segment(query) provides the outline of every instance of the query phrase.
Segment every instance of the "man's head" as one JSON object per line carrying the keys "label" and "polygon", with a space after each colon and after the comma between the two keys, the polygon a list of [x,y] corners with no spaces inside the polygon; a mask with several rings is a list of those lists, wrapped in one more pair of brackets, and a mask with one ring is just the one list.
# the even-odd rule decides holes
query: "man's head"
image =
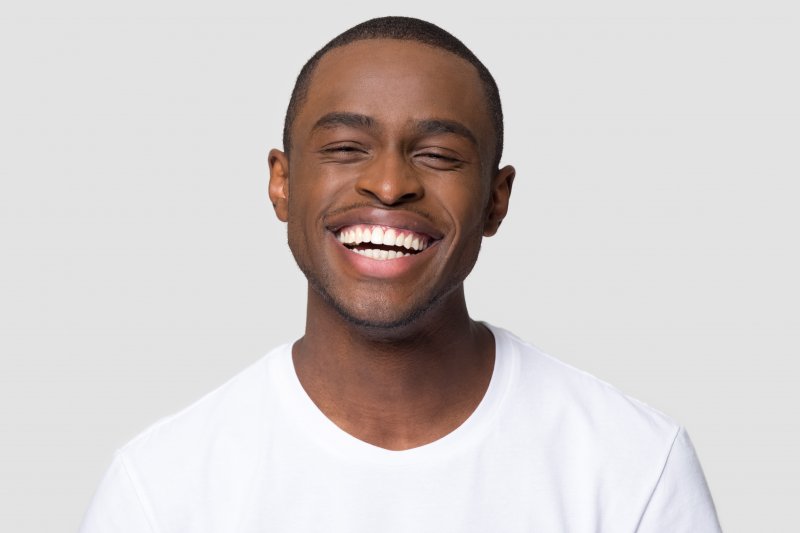
{"label": "man's head", "polygon": [[295,83],[285,117],[283,132],[283,150],[288,153],[291,148],[292,135],[291,131],[296,116],[307,94],[308,89],[319,61],[331,50],[360,40],[379,39],[390,39],[412,41],[443,49],[465,60],[474,66],[483,85],[487,105],[495,132],[495,153],[492,169],[496,171],[502,154],[504,129],[502,108],[498,88],[492,75],[474,53],[455,37],[438,26],[419,19],[407,17],[383,17],[369,20],[350,28],[333,39],[314,54],[302,68]]}
{"label": "man's head", "polygon": [[[381,329],[409,326],[422,316],[444,318],[464,303],[462,282],[475,264],[483,235],[493,235],[506,213],[514,168],[498,169],[499,99],[495,110],[488,102],[486,81],[473,62],[447,48],[414,38],[355,37],[316,56],[304,82],[300,76],[287,117],[287,152],[270,151],[270,197],[281,220],[288,222],[289,247],[313,288],[308,304],[333,309],[352,324]],[[403,19],[383,19],[350,29],[345,36],[361,27],[382,27],[396,20],[438,35],[428,23]]]}

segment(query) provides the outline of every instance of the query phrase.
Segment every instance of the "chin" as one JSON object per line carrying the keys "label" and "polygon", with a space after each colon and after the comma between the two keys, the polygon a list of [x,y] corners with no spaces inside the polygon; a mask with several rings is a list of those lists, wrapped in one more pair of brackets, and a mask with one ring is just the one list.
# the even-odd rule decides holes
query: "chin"
{"label": "chin", "polygon": [[401,316],[387,316],[383,317],[370,314],[367,316],[360,316],[347,310],[337,306],[336,310],[348,323],[362,328],[376,330],[398,330],[407,328],[415,323],[426,313],[427,309],[416,309],[411,312]]}
{"label": "chin", "polygon": [[374,287],[357,291],[358,295],[351,293],[343,293],[336,289],[337,285],[330,275],[317,276],[314,270],[305,266],[295,253],[295,260],[308,281],[311,289],[347,323],[360,329],[367,335],[373,334],[378,339],[386,339],[401,336],[423,320],[456,289],[461,286],[462,277],[454,277],[450,284],[430,292],[427,299],[397,296],[401,303],[376,293]]}
{"label": "chin", "polygon": [[396,303],[380,298],[370,298],[366,301],[362,300],[362,305],[352,305],[353,300],[352,295],[335,294],[322,284],[317,283],[312,278],[308,278],[312,287],[337,314],[349,324],[365,330],[387,334],[391,332],[398,332],[412,326],[427,314],[440,298],[436,296],[429,301],[406,302],[402,309]]}
{"label": "chin", "polygon": [[430,302],[426,304],[417,304],[405,309],[398,309],[396,305],[385,301],[372,301],[363,306],[356,308],[329,294],[323,294],[323,296],[342,318],[352,325],[368,329],[381,330],[393,330],[402,329],[412,325],[425,315],[435,302]]}

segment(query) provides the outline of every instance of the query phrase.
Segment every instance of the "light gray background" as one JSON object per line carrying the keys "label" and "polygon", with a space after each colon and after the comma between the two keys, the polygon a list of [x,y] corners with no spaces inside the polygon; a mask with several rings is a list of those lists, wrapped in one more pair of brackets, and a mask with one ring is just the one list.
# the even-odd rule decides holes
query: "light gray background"
{"label": "light gray background", "polygon": [[473,316],[508,328],[561,359],[589,371],[682,422],[692,435],[727,532],[790,531],[796,521],[798,424],[798,217],[800,122],[798,58],[800,27],[789,3],[692,0],[665,2],[532,3],[519,8],[501,0],[472,5],[409,2],[387,9],[374,2],[354,1],[313,8],[296,1],[277,8],[266,3],[78,2],[2,6],[0,40],[0,531],[74,531],[114,450],[157,419],[178,410],[221,383],[279,343],[302,333],[305,284],[285,245],[284,227],[275,219],[266,196],[268,148],[279,146],[282,119],[293,80],[306,57],[339,31],[371,16],[402,14],[426,17],[462,38],[492,70],[500,86],[507,119],[506,161],[518,169],[510,215],[498,236],[488,241],[467,287]]}

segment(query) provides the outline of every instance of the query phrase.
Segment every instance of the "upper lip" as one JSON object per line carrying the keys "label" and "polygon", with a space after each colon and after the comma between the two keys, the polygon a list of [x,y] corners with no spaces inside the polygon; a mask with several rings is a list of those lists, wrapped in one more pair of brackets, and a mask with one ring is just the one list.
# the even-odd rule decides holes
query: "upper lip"
{"label": "upper lip", "polygon": [[409,230],[416,233],[425,235],[434,240],[439,240],[445,235],[426,218],[412,211],[402,210],[392,210],[369,207],[357,207],[337,214],[325,219],[325,225],[327,229],[335,233],[344,227],[361,224],[390,227],[402,230]]}

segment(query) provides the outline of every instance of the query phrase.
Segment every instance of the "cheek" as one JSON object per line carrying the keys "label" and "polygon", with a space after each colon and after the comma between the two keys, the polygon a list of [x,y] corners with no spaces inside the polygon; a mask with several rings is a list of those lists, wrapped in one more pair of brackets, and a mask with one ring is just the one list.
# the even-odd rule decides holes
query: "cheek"
{"label": "cheek", "polygon": [[453,222],[463,233],[468,234],[480,228],[481,233],[484,224],[488,195],[486,188],[478,185],[471,187],[465,187],[455,183],[445,187],[436,187],[435,195],[440,205],[444,206]]}
{"label": "cheek", "polygon": [[324,210],[327,204],[330,204],[335,196],[341,193],[343,188],[352,180],[351,176],[352,172],[340,165],[321,165],[308,160],[313,158],[309,156],[298,162],[296,169],[292,174],[289,181],[290,186],[289,191],[290,206],[293,204],[301,209]]}
{"label": "cheek", "polygon": [[287,208],[288,213],[287,227],[289,246],[296,257],[302,257],[307,263],[316,255],[311,252],[320,246],[320,239],[325,237],[325,231],[323,221],[323,215],[329,211],[334,200],[338,193],[337,182],[315,168],[306,168],[299,164],[297,170],[290,179],[290,185]]}
{"label": "cheek", "polygon": [[287,221],[287,234],[289,247],[298,261],[307,259],[310,254],[306,251],[311,249],[312,245],[309,239],[315,233],[314,226],[314,197],[310,196],[301,184],[296,184],[289,194],[287,209],[288,214]]}

